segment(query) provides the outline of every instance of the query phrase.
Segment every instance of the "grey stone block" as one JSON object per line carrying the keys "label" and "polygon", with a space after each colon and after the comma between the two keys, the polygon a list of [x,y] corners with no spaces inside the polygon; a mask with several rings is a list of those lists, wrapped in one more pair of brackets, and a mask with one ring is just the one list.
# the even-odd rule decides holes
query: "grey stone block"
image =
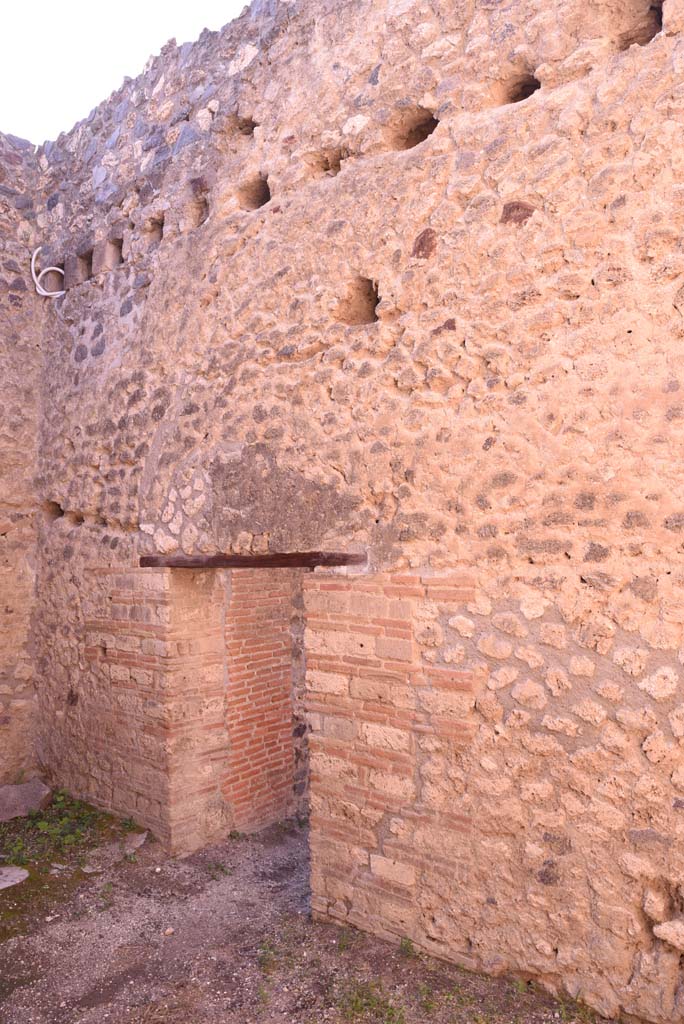
{"label": "grey stone block", "polygon": [[43,809],[49,803],[51,791],[40,779],[36,778],[26,783],[18,785],[6,785],[0,787],[0,822],[4,822],[14,818],[27,816],[30,812]]}

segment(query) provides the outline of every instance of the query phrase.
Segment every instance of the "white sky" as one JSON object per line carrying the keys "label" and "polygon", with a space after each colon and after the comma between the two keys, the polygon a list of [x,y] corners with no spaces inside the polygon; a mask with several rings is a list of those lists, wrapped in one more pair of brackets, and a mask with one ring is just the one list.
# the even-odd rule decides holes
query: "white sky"
{"label": "white sky", "polygon": [[134,77],[141,72],[150,55],[159,53],[162,46],[173,36],[179,44],[197,39],[204,28],[219,29],[238,15],[248,0],[114,0],[110,3],[93,0],[24,0],[18,3],[2,3],[2,59],[0,63],[0,131],[28,139],[36,144],[55,139],[60,132],[68,130],[121,85],[125,76]]}

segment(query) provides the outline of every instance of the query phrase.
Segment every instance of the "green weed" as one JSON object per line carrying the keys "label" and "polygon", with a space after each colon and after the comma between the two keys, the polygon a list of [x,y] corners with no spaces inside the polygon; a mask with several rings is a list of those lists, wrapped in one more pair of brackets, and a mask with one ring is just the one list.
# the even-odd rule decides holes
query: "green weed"
{"label": "green weed", "polygon": [[277,955],[277,951],[273,944],[266,939],[259,948],[258,958],[258,962],[260,969],[264,975],[268,975],[272,973],[276,965]]}
{"label": "green weed", "polygon": [[114,824],[112,819],[85,803],[72,797],[65,791],[57,790],[54,794],[50,805],[43,810],[34,812],[25,818],[15,819],[0,825],[0,854],[10,863],[23,864],[45,860],[63,859],[89,842],[97,839],[106,829]]}
{"label": "green weed", "polygon": [[103,909],[110,909],[114,904],[114,891],[112,882],[108,882],[103,885],[99,894]]}
{"label": "green weed", "polygon": [[452,991],[445,994],[444,999],[446,1003],[454,1005],[461,1008],[472,1006],[475,1000],[472,996],[455,987]]}
{"label": "green weed", "polygon": [[7,845],[2,848],[6,851],[4,855],[10,863],[21,866],[27,863],[29,858],[25,841],[20,837],[8,840]]}
{"label": "green weed", "polygon": [[590,1008],[583,1004],[575,1002],[571,1000],[567,1001],[563,997],[559,997],[558,1002],[558,1008],[561,1021],[566,1022],[579,1022],[579,1024],[595,1024],[596,1020],[596,1015]]}
{"label": "green weed", "polygon": [[270,999],[270,995],[268,989],[264,984],[260,984],[258,987],[257,993],[259,1001],[263,1005],[267,1005]]}
{"label": "green weed", "polygon": [[430,1014],[437,1008],[437,1002],[431,989],[425,983],[421,983],[418,990],[421,1009],[426,1013]]}
{"label": "green weed", "polygon": [[376,983],[364,982],[358,982],[344,993],[339,1003],[340,1009],[345,1020],[349,1021],[366,1020],[374,1021],[378,1024],[406,1024],[404,1012],[401,1008],[394,1007],[384,995],[381,989]]}
{"label": "green weed", "polygon": [[229,876],[233,873],[232,869],[228,868],[220,862],[210,862],[207,866],[208,871],[212,880],[217,880],[222,876]]}

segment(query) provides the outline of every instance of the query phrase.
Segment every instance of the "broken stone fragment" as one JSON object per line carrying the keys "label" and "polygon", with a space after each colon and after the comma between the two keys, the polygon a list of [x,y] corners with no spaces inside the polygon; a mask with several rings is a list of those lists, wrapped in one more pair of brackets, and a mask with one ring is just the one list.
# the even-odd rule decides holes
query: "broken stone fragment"
{"label": "broken stone fragment", "polygon": [[23,784],[0,786],[0,823],[19,817],[24,817],[32,812],[41,810],[47,806],[50,800],[51,790],[37,778]]}
{"label": "broken stone fragment", "polygon": [[668,897],[663,891],[651,887],[647,887],[644,894],[643,903],[643,908],[650,921],[663,923],[668,915],[669,910],[671,913],[670,901]]}
{"label": "broken stone fragment", "polygon": [[11,887],[24,881],[29,877],[29,872],[24,869],[13,866],[7,866],[5,867],[0,867],[0,890]]}
{"label": "broken stone fragment", "polygon": [[676,919],[654,926],[653,931],[656,937],[661,939],[684,953],[684,919]]}

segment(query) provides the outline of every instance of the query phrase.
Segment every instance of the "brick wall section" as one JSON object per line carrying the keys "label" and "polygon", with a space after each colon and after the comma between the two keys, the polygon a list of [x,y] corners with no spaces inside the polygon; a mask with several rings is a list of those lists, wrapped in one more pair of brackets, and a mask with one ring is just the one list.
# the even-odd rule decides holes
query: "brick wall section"
{"label": "brick wall section", "polygon": [[420,618],[422,608],[447,610],[472,600],[472,582],[461,575],[439,578],[415,575],[335,576],[314,575],[305,581],[307,672],[307,710],[311,733],[311,795],[312,900],[314,913],[390,936],[410,936],[428,946],[430,924],[421,918],[419,895],[438,887],[441,872],[459,877],[469,843],[470,816],[459,811],[458,794],[438,787],[432,755],[439,749],[447,760],[457,758],[468,746],[477,727],[471,715],[482,673],[427,663],[422,653],[433,620]]}
{"label": "brick wall section", "polygon": [[124,573],[104,570],[89,574],[94,581],[92,614],[86,623],[86,659],[90,666],[87,682],[64,713],[91,720],[88,749],[80,754],[88,760],[75,788],[96,803],[118,813],[129,814],[148,827],[172,852],[188,852],[229,828],[231,820],[220,789],[226,756],[224,615],[224,581],[221,574],[139,570]]}
{"label": "brick wall section", "polygon": [[66,697],[65,708],[55,713],[60,727],[71,718],[73,730],[78,722],[89,732],[88,748],[77,751],[76,776],[70,778],[69,765],[65,765],[61,777],[62,783],[89,800],[114,812],[130,814],[164,840],[169,835],[168,810],[170,790],[167,750],[167,660],[170,656],[169,631],[171,616],[170,574],[161,570],[149,573],[94,570],[86,576],[91,585],[85,624],[85,658],[87,671],[79,687],[74,686]]}
{"label": "brick wall section", "polygon": [[233,808],[235,826],[242,830],[254,829],[291,814],[295,805],[295,755],[293,711],[293,643],[291,627],[295,594],[301,584],[301,573],[282,570],[237,570],[232,573],[230,602],[226,624],[226,643],[228,658],[228,687],[226,707],[229,753],[224,782],[225,799]]}

